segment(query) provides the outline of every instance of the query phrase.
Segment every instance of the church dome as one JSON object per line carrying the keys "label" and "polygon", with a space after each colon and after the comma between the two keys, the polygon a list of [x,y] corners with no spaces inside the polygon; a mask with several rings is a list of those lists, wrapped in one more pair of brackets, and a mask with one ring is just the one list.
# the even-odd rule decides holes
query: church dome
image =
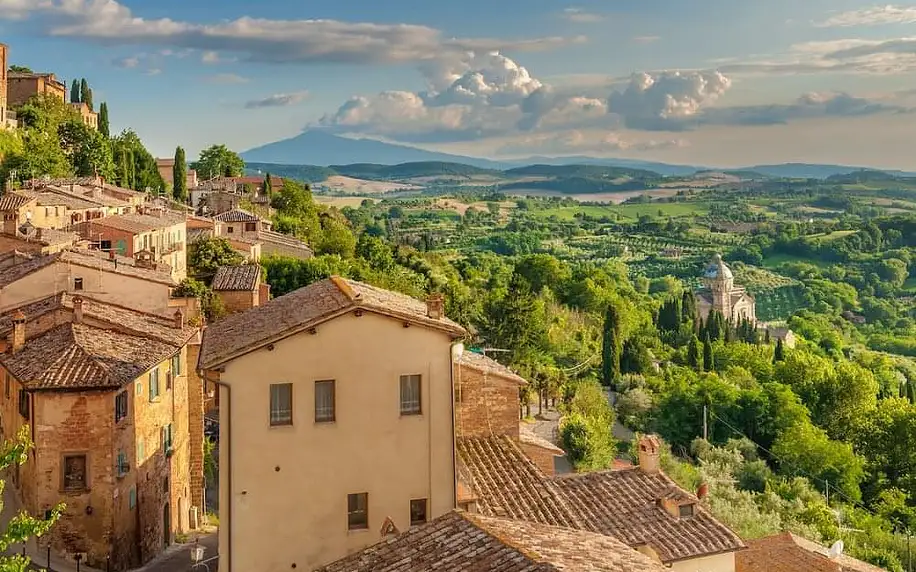
{"label": "church dome", "polygon": [[733,274],[729,267],[724,262],[720,254],[716,254],[704,271],[704,278],[708,280],[729,280],[733,279]]}

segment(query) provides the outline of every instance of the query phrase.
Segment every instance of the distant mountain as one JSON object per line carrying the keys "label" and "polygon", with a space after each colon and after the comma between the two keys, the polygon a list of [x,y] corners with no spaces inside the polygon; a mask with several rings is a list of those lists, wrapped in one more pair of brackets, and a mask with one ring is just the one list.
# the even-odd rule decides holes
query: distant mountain
{"label": "distant mountain", "polygon": [[514,166],[524,166],[537,164],[546,165],[593,165],[650,171],[665,176],[689,176],[698,171],[707,170],[707,167],[678,165],[647,161],[611,158],[600,158],[585,156],[571,156],[555,157],[533,156],[522,159],[515,159],[509,162]]}
{"label": "distant mountain", "polygon": [[837,175],[847,175],[861,171],[873,172],[878,171],[894,176],[914,176],[914,173],[896,170],[878,170],[862,167],[822,164],[787,163],[774,165],[759,165],[745,168],[740,170],[754,172],[773,177],[786,178],[798,178],[825,179]]}
{"label": "distant mountain", "polygon": [[502,169],[511,165],[485,159],[429,151],[409,146],[364,139],[353,139],[342,137],[318,130],[310,130],[292,138],[272,143],[243,152],[241,156],[246,162],[257,163],[269,163],[289,165],[350,165],[359,163],[393,165],[414,162],[434,162],[461,163],[487,169]]}

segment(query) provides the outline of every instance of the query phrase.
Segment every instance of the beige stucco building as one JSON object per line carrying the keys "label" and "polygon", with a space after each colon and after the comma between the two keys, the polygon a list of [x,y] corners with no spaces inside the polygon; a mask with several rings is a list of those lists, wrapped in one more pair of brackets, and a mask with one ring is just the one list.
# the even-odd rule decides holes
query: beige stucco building
{"label": "beige stucco building", "polygon": [[84,238],[96,244],[100,250],[131,258],[148,257],[154,264],[167,266],[174,280],[180,281],[187,277],[187,229],[185,217],[177,213],[154,208],[145,208],[143,213],[133,213],[99,218],[80,225],[80,231]]}
{"label": "beige stucco building", "polygon": [[375,543],[394,530],[404,530],[448,512],[456,507],[453,411],[452,351],[456,341],[467,332],[443,315],[443,299],[434,296],[428,303],[334,276],[217,322],[205,330],[199,363],[206,379],[218,381],[220,410],[220,514],[220,572],[311,570]]}
{"label": "beige stucco building", "polygon": [[720,254],[716,254],[704,271],[703,280],[703,286],[696,294],[697,315],[702,319],[706,320],[711,312],[718,311],[728,320],[736,323],[742,320],[756,321],[756,303],[754,297],[742,287],[735,285],[732,271],[724,262]]}

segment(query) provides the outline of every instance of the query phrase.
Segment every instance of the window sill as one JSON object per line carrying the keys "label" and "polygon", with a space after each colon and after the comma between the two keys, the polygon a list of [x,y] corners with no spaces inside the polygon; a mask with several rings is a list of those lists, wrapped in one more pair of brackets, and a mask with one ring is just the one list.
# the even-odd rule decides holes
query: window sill
{"label": "window sill", "polygon": [[348,534],[360,534],[369,532],[369,527],[367,526],[363,526],[365,527],[352,528],[348,528]]}
{"label": "window sill", "polygon": [[424,417],[422,412],[412,413],[403,413],[404,412],[400,413],[400,418],[420,418]]}
{"label": "window sill", "polygon": [[290,428],[294,427],[292,422],[289,423],[270,423],[269,426],[270,429],[279,429]]}
{"label": "window sill", "polygon": [[58,494],[64,495],[75,496],[79,496],[91,493],[91,488],[85,488],[83,489],[60,489]]}
{"label": "window sill", "polygon": [[149,403],[158,403],[162,401],[162,397],[160,396],[156,396],[158,397],[151,398],[149,399]]}
{"label": "window sill", "polygon": [[317,426],[332,426],[336,425],[336,419],[331,419],[333,420],[317,420],[313,423]]}

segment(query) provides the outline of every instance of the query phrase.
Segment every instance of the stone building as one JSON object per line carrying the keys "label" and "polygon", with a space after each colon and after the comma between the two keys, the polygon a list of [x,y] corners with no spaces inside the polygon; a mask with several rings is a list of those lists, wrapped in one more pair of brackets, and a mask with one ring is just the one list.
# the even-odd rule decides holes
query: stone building
{"label": "stone building", "polygon": [[8,46],[4,44],[0,43],[0,129],[6,128],[8,123],[7,119],[8,107],[7,97],[8,87]]}
{"label": "stone building", "polygon": [[219,267],[211,283],[211,289],[221,300],[226,310],[230,313],[236,313],[265,304],[269,301],[270,285],[261,281],[262,268],[256,264],[244,264],[246,265]]}
{"label": "stone building", "polygon": [[59,98],[62,102],[66,101],[67,89],[66,85],[55,77],[54,73],[8,72],[7,77],[7,102],[9,107],[15,107],[27,103],[30,98],[39,95],[44,95]]}
{"label": "stone building", "polygon": [[284,256],[302,259],[307,259],[313,257],[313,251],[308,245],[292,236],[273,231],[271,222],[243,209],[234,208],[212,217],[218,224],[219,236],[235,242],[260,243],[259,252],[265,256],[270,255]]}
{"label": "stone building", "polygon": [[79,102],[75,103],[71,102],[70,105],[77,113],[84,124],[88,127],[94,130],[98,130],[98,113],[92,110],[87,103]]}
{"label": "stone building", "polygon": [[735,322],[746,319],[756,323],[756,303],[754,297],[742,287],[735,285],[732,271],[724,262],[720,254],[716,254],[704,271],[703,278],[703,287],[695,293],[698,318],[706,320],[711,312],[718,311],[728,320]]}
{"label": "stone building", "polygon": [[190,465],[203,455],[202,431],[191,432],[190,394],[201,391],[199,380],[190,372],[188,343],[194,339],[198,329],[188,326],[181,311],[169,318],[137,311],[77,295],[60,294],[0,313],[0,335],[6,336],[0,357],[2,436],[10,439],[23,426],[29,427],[35,445],[26,464],[13,472],[12,483],[21,495],[24,509],[38,515],[64,501],[66,512],[44,540],[54,551],[72,559],[79,553],[90,566],[104,568],[109,558],[113,570],[122,570],[144,564],[171,544],[176,533],[186,533],[196,524],[193,517],[201,483],[192,481]]}

